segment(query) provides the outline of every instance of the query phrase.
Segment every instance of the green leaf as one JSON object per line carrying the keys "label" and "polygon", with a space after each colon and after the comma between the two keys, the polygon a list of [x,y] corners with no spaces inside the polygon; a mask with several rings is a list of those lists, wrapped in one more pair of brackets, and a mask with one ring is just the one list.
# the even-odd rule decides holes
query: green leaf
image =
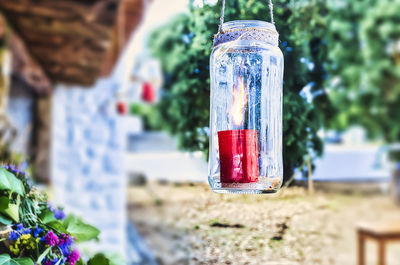
{"label": "green leaf", "polygon": [[54,217],[54,213],[51,210],[47,209],[45,210],[41,213],[40,217],[43,223],[46,224],[47,224],[58,220]]}
{"label": "green leaf", "polygon": [[53,247],[50,247],[46,249],[38,258],[36,262],[37,264],[41,264],[41,263],[44,259],[51,249]]}
{"label": "green leaf", "polygon": [[126,263],[122,257],[121,257],[119,253],[113,252],[105,252],[104,254],[109,261],[109,264],[112,265],[117,265],[124,264]]}
{"label": "green leaf", "polygon": [[1,255],[0,256],[0,265],[8,265],[11,259],[9,255],[7,254],[3,254]]}
{"label": "green leaf", "polygon": [[9,190],[18,194],[22,196],[25,194],[24,189],[24,187],[22,181],[17,178],[16,176],[5,169],[4,168],[0,168],[0,190]]}
{"label": "green leaf", "polygon": [[85,265],[84,260],[83,262],[82,258],[80,258],[75,265]]}
{"label": "green leaf", "polygon": [[34,265],[33,261],[29,258],[16,258],[11,261],[10,265]]}
{"label": "green leaf", "polygon": [[63,223],[64,227],[68,227],[71,221],[73,221],[76,217],[73,215],[71,214],[67,216],[63,221]]}
{"label": "green leaf", "polygon": [[80,242],[88,241],[93,239],[97,239],[100,233],[100,230],[99,230],[93,226],[90,225],[83,222],[78,218],[75,218],[71,217],[68,219],[68,223],[67,232],[69,233],[76,238],[77,241]]}
{"label": "green leaf", "polygon": [[0,224],[9,225],[13,223],[12,220],[2,214],[0,214]]}
{"label": "green leaf", "polygon": [[18,223],[19,221],[19,205],[15,204],[9,204],[7,209],[3,210],[2,212],[8,216],[14,221]]}
{"label": "green leaf", "polygon": [[0,255],[0,265],[34,265],[33,261],[29,258],[19,258],[11,259],[11,257],[7,254],[4,254]]}
{"label": "green leaf", "polygon": [[46,225],[54,230],[59,233],[66,233],[67,231],[63,224],[61,223],[63,222],[61,222],[57,220],[58,221],[53,221],[46,224]]}
{"label": "green leaf", "polygon": [[109,259],[103,254],[99,253],[100,254],[97,254],[92,258],[88,261],[88,265],[110,265]]}
{"label": "green leaf", "polygon": [[9,198],[5,197],[0,197],[0,212],[8,208],[9,202],[10,202]]}

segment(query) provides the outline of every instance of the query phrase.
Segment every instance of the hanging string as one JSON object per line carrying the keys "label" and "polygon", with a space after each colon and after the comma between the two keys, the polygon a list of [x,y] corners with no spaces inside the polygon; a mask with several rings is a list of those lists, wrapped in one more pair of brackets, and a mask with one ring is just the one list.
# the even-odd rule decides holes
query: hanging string
{"label": "hanging string", "polygon": [[273,4],[272,0],[269,0],[269,5],[270,15],[271,23],[274,24],[275,24],[274,17],[273,8]]}
{"label": "hanging string", "polygon": [[222,0],[222,9],[220,18],[220,22],[218,31],[221,32],[223,23],[224,23],[225,4],[225,0]]}
{"label": "hanging string", "polygon": [[[222,0],[222,9],[220,18],[220,22],[218,32],[221,32],[222,30],[222,26],[224,22],[225,10],[225,4],[226,0]],[[268,0],[269,4],[268,4],[270,12],[271,23],[274,24],[275,24],[274,19],[273,8],[273,4],[272,0]]]}

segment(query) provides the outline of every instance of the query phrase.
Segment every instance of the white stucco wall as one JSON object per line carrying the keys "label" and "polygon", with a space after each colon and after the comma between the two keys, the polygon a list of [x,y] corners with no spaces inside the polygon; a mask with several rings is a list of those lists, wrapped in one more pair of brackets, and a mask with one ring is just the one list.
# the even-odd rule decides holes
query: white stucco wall
{"label": "white stucco wall", "polygon": [[56,202],[60,205],[65,206],[67,212],[71,212],[84,218],[87,222],[96,226],[101,229],[100,243],[96,245],[98,250],[114,251],[124,254],[125,247],[126,215],[126,202],[125,198],[126,182],[126,177],[124,165],[125,135],[122,121],[115,111],[114,96],[118,85],[111,79],[100,80],[93,88],[67,87],[59,86],[55,89],[53,98],[52,147],[51,172],[52,180]]}

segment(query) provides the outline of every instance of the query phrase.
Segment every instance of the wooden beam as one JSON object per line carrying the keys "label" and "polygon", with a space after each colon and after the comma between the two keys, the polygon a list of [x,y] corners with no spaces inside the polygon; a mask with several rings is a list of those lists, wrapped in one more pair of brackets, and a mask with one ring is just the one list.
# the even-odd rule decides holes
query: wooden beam
{"label": "wooden beam", "polygon": [[6,30],[7,26],[6,21],[3,16],[2,17],[0,13],[0,116],[5,116],[6,114],[8,100],[9,90],[9,76],[6,76],[4,67],[6,67],[7,61],[9,54],[6,43],[7,41],[7,35]]}
{"label": "wooden beam", "polygon": [[50,161],[51,157],[50,153],[51,137],[51,130],[52,96],[50,95],[46,97],[38,97],[35,102],[34,133],[33,154],[34,154],[33,158],[34,170],[35,179],[42,181],[40,182],[49,183],[50,181]]}
{"label": "wooden beam", "polygon": [[49,79],[39,63],[31,56],[26,47],[24,42],[21,39],[16,33],[12,33],[10,37],[8,47],[12,54],[12,69],[13,75],[25,82],[28,85],[33,88],[37,94],[42,95],[48,95],[52,89],[52,85]]}

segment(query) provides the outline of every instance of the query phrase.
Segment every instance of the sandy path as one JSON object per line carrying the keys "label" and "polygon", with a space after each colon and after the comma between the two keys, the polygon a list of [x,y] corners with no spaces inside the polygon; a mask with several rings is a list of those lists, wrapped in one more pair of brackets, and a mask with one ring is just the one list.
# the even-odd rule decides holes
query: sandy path
{"label": "sandy path", "polygon": [[[320,193],[309,197],[302,188],[291,188],[280,194],[272,196],[264,195],[220,195],[212,193],[206,185],[186,186],[161,185],[151,184],[150,188],[138,187],[131,188],[129,192],[130,216],[161,264],[171,265],[188,264],[272,264],[280,265],[291,264],[332,264],[349,265],[356,264],[356,252],[355,225],[361,221],[400,220],[400,208],[393,205],[389,198],[379,195],[344,195]],[[400,243],[388,245],[388,265],[400,265]],[[374,243],[367,243],[368,264],[376,264],[376,247]],[[156,193],[158,197],[153,196],[152,192]]]}

